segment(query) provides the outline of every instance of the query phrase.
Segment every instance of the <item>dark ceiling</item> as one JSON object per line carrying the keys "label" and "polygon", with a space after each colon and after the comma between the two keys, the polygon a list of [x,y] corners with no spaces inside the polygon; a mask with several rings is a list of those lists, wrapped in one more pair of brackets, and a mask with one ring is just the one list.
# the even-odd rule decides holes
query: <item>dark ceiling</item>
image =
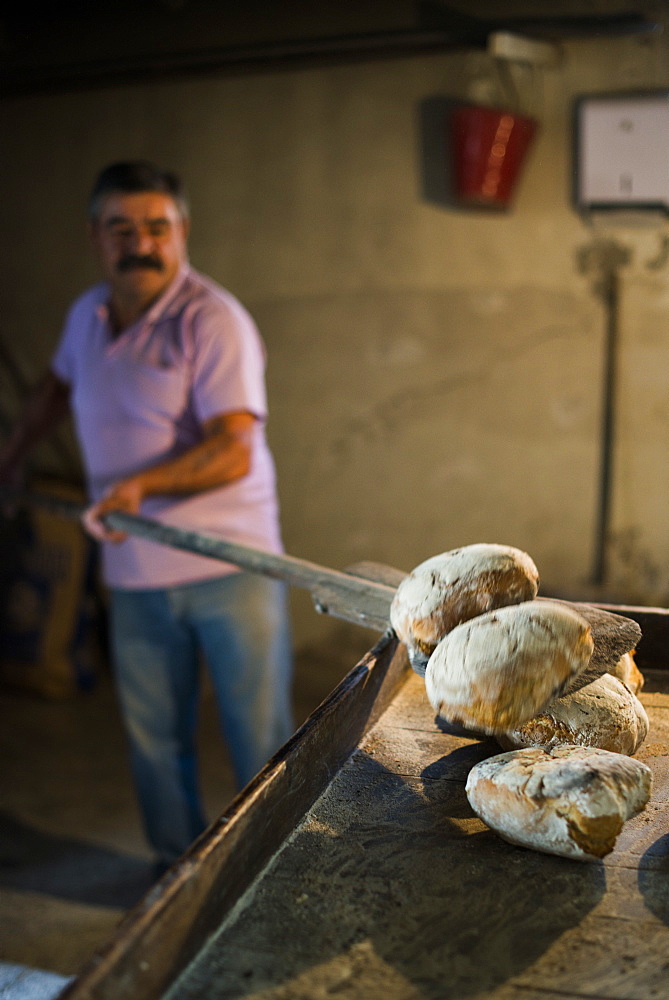
{"label": "dark ceiling", "polygon": [[445,4],[435,0],[358,0],[354,3],[330,0],[239,0],[234,4],[224,0],[116,0],[112,3],[83,0],[61,0],[36,9],[33,4],[12,4],[0,18],[0,96],[8,97],[203,73],[232,73],[413,54],[426,51],[484,47],[491,30],[509,30],[535,38],[603,37],[659,30],[654,12],[669,2],[642,3],[637,0],[529,0],[470,0],[465,5]]}

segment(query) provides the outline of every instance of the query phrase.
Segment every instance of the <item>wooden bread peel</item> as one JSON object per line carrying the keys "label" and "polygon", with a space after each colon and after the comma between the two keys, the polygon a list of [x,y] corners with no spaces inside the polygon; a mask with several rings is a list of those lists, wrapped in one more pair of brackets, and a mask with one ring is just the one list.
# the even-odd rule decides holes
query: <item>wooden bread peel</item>
{"label": "wooden bread peel", "polygon": [[[245,570],[274,578],[309,591],[317,611],[385,634],[390,628],[390,607],[397,587],[407,574],[390,566],[370,561],[359,562],[339,572],[289,555],[270,553],[208,535],[171,526],[144,517],[113,511],[103,518],[106,527],[162,544],[225,562]],[[623,654],[635,648],[641,637],[641,629],[635,621],[590,605],[549,598],[534,598],[538,601],[552,601],[570,606],[589,622],[592,631],[594,651],[586,672],[590,681],[616,664]],[[44,508],[67,517],[79,519],[85,507],[71,501],[31,492],[12,493],[13,499]]]}

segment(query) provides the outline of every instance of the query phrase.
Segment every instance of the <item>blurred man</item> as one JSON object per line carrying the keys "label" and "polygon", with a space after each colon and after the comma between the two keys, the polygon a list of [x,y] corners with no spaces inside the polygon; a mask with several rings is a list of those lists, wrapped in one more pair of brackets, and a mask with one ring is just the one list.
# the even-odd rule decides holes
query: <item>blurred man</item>
{"label": "blurred man", "polygon": [[200,657],[207,663],[238,786],[243,786],[293,731],[290,703],[291,651],[284,585],[216,561],[108,530],[99,518],[112,510],[134,513],[274,552],[281,551],[274,467],[265,437],[266,403],[263,344],[251,316],[231,294],[188,266],[188,207],[178,178],[146,161],[114,163],[99,174],[89,201],[89,234],[105,280],[73,302],[50,368],[25,409],[0,457],[0,478],[10,481],[28,450],[72,410],[93,503],[84,514],[85,527],[102,543],[103,577],[109,589],[111,652],[120,703],[130,744],[132,767],[147,834],[162,866],[173,862],[206,826],[198,789],[195,740]]}

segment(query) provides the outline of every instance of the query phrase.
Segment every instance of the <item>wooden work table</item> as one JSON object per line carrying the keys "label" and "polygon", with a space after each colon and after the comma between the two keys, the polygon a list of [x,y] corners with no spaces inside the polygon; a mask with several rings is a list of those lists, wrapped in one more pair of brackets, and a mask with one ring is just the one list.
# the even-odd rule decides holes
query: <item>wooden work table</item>
{"label": "wooden work table", "polygon": [[641,696],[652,725],[638,756],[654,770],[654,791],[646,810],[626,824],[612,853],[599,863],[573,861],[510,845],[488,829],[471,811],[463,787],[472,764],[501,750],[497,744],[450,732],[438,722],[425,696],[423,681],[407,668],[403,648],[387,635],[321,708],[262,776],[139,908],[109,947],[63,995],[69,998],[163,998],[167,1000],[325,1000],[451,1000],[539,1000],[650,1000],[669,996],[669,671],[643,667],[647,682]]}

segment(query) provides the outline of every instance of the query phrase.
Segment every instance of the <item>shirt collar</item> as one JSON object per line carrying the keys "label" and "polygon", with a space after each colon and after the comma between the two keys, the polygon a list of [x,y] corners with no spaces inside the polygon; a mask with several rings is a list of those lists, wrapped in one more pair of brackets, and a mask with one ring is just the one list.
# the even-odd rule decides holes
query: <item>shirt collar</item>
{"label": "shirt collar", "polygon": [[[188,264],[184,263],[163,293],[143,315],[132,325],[115,338],[115,342],[125,339],[126,334],[132,337],[145,335],[163,317],[167,318],[177,312],[179,307],[179,294],[187,280],[191,270]],[[104,287],[104,296],[96,310],[98,318],[104,323],[108,323],[110,312],[109,305],[110,287],[107,283]]]}
{"label": "shirt collar", "polygon": [[179,304],[179,294],[188,276],[190,269],[189,265],[183,264],[170,284],[142,318],[143,324],[154,325],[161,317],[168,317],[177,311]]}

